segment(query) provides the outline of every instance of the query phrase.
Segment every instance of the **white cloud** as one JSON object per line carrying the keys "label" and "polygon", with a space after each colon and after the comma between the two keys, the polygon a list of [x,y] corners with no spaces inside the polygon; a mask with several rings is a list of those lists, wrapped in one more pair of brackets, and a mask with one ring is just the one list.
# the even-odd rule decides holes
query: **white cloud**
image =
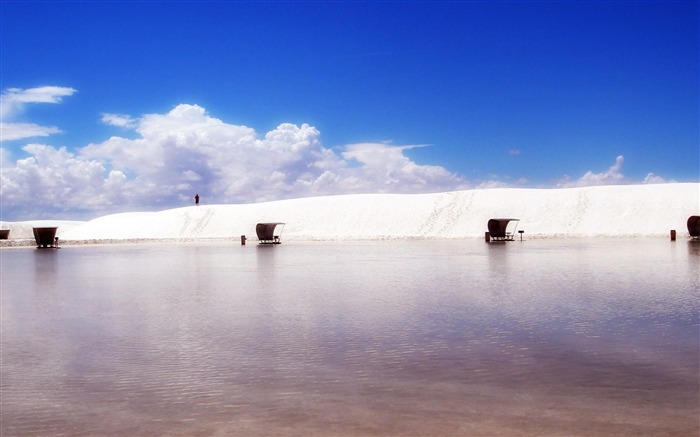
{"label": "white cloud", "polygon": [[14,88],[7,88],[0,96],[0,115],[4,118],[11,117],[27,103],[60,103],[63,97],[70,96],[78,90],[69,87],[49,86],[42,87],[38,87],[26,89]]}
{"label": "white cloud", "polygon": [[615,164],[609,167],[607,171],[598,173],[591,171],[586,172],[584,175],[577,180],[572,182],[568,177],[561,180],[558,185],[560,187],[577,187],[601,185],[611,185],[625,183],[625,178],[621,171],[622,165],[624,161],[624,157],[620,155],[616,157]]}
{"label": "white cloud", "polygon": [[7,89],[3,94],[8,100],[25,103],[60,103],[63,97],[73,95],[77,90],[69,87],[49,86],[45,86],[27,89],[13,88]]}
{"label": "white cloud", "polygon": [[10,167],[12,164],[12,156],[11,152],[7,149],[3,147],[0,147],[0,169],[7,167]]}
{"label": "white cloud", "polygon": [[476,188],[481,189],[502,188],[507,188],[515,186],[499,180],[489,180],[483,182],[479,184]]}
{"label": "white cloud", "polygon": [[61,130],[54,126],[42,126],[30,123],[6,123],[2,122],[0,125],[0,141],[9,141],[34,137],[44,137],[61,132]]}
{"label": "white cloud", "polygon": [[0,96],[0,117],[3,121],[0,124],[0,141],[10,141],[35,137],[43,137],[62,132],[60,129],[54,126],[42,126],[31,123],[17,122],[12,122],[8,121],[17,116],[23,109],[27,103],[60,103],[63,97],[71,95],[78,91],[72,88],[52,86],[47,86],[27,89],[13,88],[6,89]]}
{"label": "white cloud", "polygon": [[[395,146],[384,143],[360,143],[346,146],[342,156],[347,160],[354,160],[362,164],[352,176],[356,191],[403,192],[420,192],[446,190],[464,188],[468,185],[461,177],[451,173],[442,167],[417,164],[404,155],[403,151],[418,147],[425,147],[421,145]],[[357,175],[362,176],[356,180]]]}
{"label": "white cloud", "polygon": [[678,181],[673,180],[668,180],[655,174],[651,172],[646,175],[646,176],[643,181],[644,184],[653,184],[670,183],[674,183]]}
{"label": "white cloud", "polygon": [[[620,155],[616,157],[615,164],[609,167],[606,171],[598,173],[591,171],[586,172],[583,176],[573,182],[568,176],[559,181],[557,187],[577,187],[601,185],[611,185],[628,183],[630,182],[624,175],[621,170],[624,162],[624,157]],[[677,182],[674,180],[668,180],[652,173],[648,173],[642,182],[645,184],[670,183]]]}
{"label": "white cloud", "polygon": [[312,126],[284,123],[261,136],[250,127],[228,124],[211,116],[200,106],[182,104],[165,114],[149,114],[136,118],[124,115],[104,114],[103,121],[132,127],[140,137],[133,139],[115,137],[77,149],[73,153],[46,145],[31,144],[22,149],[29,157],[3,169],[1,191],[5,213],[17,216],[26,213],[26,219],[37,216],[33,209],[59,213],[72,210],[93,211],[92,215],[109,211],[136,209],[146,210],[180,206],[198,192],[204,203],[241,203],[297,197],[364,192],[429,192],[466,188],[467,181],[441,167],[417,164],[404,155],[404,151],[417,146],[399,146],[383,143],[364,143],[345,146],[340,154],[322,145],[320,132]]}
{"label": "white cloud", "polygon": [[38,211],[57,212],[63,211],[98,210],[103,209],[121,200],[123,186],[117,186],[120,179],[113,174],[105,176],[106,170],[99,161],[80,159],[63,147],[58,149],[48,145],[38,144],[28,144],[22,148],[30,157],[16,161],[15,167],[5,167],[0,175],[1,186],[0,191],[3,201],[3,212],[10,215],[14,212],[31,211],[33,207]]}
{"label": "white cloud", "polygon": [[138,120],[134,119],[127,115],[117,114],[103,113],[101,120],[105,124],[119,127],[129,129],[135,128],[138,124]]}

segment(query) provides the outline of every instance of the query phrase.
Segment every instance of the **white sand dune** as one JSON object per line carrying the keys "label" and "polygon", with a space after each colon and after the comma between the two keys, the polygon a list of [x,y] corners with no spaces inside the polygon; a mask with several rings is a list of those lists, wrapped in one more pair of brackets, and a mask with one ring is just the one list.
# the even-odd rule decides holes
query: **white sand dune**
{"label": "white sand dune", "polygon": [[[689,216],[700,214],[700,183],[675,183],[650,185],[623,185],[560,189],[483,189],[419,195],[389,194],[346,195],[296,199],[244,205],[200,205],[153,212],[126,213],[110,215],[86,222],[56,222],[61,240],[199,239],[204,238],[239,238],[241,234],[255,240],[255,225],[259,222],[285,222],[283,240],[438,239],[483,238],[488,219],[500,217],[520,218],[519,226],[528,238],[668,236],[670,229],[676,229],[680,238],[688,233],[686,223]],[[6,223],[2,227],[9,227],[13,238],[31,238],[31,226],[26,223]]]}

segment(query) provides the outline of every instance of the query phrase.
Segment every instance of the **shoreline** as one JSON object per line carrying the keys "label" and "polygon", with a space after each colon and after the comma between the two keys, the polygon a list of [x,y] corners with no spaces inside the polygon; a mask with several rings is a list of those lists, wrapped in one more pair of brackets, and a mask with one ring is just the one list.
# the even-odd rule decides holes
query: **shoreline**
{"label": "shoreline", "polygon": [[[58,248],[66,246],[112,245],[125,244],[169,244],[192,243],[208,243],[217,244],[230,243],[237,246],[241,245],[239,237],[183,238],[148,238],[106,239],[60,240]],[[468,242],[483,240],[484,237],[465,236],[461,237],[386,237],[350,238],[294,238],[282,239],[283,243],[342,243],[365,242],[395,242],[414,241],[453,242],[463,241]],[[529,240],[546,241],[559,241],[570,240],[581,241],[588,240],[597,241],[636,240],[652,240],[656,241],[664,239],[674,242],[668,234],[642,235],[524,235],[522,242]],[[0,249],[9,248],[34,248],[38,245],[34,239],[17,238],[17,239],[0,240]],[[688,235],[677,235],[675,242],[700,242],[700,240],[694,239]],[[258,246],[258,240],[248,239],[245,245]],[[521,242],[517,236],[511,243]],[[507,243],[494,241],[493,244]]]}

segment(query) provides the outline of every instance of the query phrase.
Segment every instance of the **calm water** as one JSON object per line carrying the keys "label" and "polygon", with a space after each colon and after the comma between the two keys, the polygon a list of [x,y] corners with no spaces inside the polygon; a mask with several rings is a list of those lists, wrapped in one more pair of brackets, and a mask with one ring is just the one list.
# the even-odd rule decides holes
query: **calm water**
{"label": "calm water", "polygon": [[696,436],[700,433],[699,360],[700,242],[655,240],[531,241],[489,245],[481,241],[401,241],[346,243],[287,243],[272,248],[224,242],[75,246],[55,250],[1,249],[1,436],[64,435],[135,436],[280,436],[419,436]]}

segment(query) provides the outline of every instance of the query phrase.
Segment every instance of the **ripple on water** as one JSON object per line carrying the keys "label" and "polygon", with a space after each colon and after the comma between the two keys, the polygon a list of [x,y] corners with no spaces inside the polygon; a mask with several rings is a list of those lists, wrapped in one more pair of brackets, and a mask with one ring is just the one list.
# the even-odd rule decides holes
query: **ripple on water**
{"label": "ripple on water", "polygon": [[669,253],[667,242],[532,242],[498,247],[460,242],[404,242],[286,245],[269,250],[218,245],[67,247],[55,258],[37,257],[33,250],[15,250],[12,259],[3,254],[1,424],[2,435],[355,435],[669,435],[698,434],[698,255],[677,246]]}

